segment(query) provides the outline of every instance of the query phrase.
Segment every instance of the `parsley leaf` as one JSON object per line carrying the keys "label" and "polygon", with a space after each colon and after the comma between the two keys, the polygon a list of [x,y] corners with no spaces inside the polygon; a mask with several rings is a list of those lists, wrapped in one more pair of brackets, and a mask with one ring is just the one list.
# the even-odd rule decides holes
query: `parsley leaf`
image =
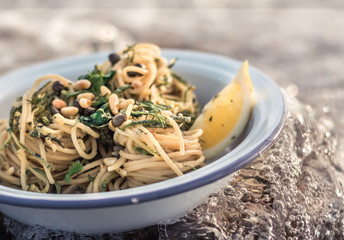
{"label": "parsley leaf", "polygon": [[90,127],[97,128],[102,128],[107,126],[109,121],[112,119],[112,115],[110,114],[109,107],[109,103],[106,103],[95,112],[92,115],[88,116],[81,116],[79,119],[79,121]]}
{"label": "parsley leaf", "polygon": [[97,95],[100,94],[100,87],[104,85],[109,87],[108,85],[109,81],[113,78],[116,73],[116,71],[110,71],[108,74],[104,75],[96,66],[95,69],[90,73],[83,75],[79,76],[78,79],[86,79],[90,81],[91,83],[90,91]]}
{"label": "parsley leaf", "polygon": [[65,176],[64,182],[65,181],[66,183],[70,183],[71,181],[72,174],[73,175],[77,173],[82,171],[82,165],[79,160],[74,162],[73,163],[71,167],[70,165],[68,172]]}

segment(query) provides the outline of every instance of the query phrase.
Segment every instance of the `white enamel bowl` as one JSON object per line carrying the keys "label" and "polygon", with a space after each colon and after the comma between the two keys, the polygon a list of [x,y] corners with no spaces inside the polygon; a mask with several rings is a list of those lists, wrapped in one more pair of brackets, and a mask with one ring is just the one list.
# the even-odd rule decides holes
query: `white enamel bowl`
{"label": "white enamel bowl", "polygon": [[[257,157],[273,143],[283,126],[286,114],[286,104],[279,87],[266,76],[250,66],[250,71],[256,95],[256,102],[249,128],[243,141],[231,151],[213,161],[209,161],[206,166],[180,177],[147,186],[122,191],[91,194],[58,195],[33,193],[0,186],[0,211],[9,216],[28,225],[42,225],[50,228],[83,233],[99,233],[120,232],[145,227],[183,215],[201,203],[211,194],[227,183],[228,175],[239,169]],[[168,58],[178,58],[173,70],[196,86],[196,93],[202,106],[224,87],[232,78],[238,69],[241,63],[226,57],[212,54],[190,51],[165,49],[162,54]],[[1,117],[7,117],[11,106],[15,98],[23,94],[39,76],[52,73],[59,74],[72,79],[93,69],[94,65],[102,62],[107,58],[107,54],[100,53],[91,55],[74,57],[51,61],[25,68],[6,75],[0,78],[0,101]]]}

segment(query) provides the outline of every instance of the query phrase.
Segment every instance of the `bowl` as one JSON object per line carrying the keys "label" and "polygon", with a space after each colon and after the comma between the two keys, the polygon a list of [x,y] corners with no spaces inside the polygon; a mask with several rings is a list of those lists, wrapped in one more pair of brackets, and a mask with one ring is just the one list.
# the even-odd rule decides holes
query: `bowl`
{"label": "bowl", "polygon": [[[47,194],[28,192],[15,189],[0,185],[0,211],[19,222],[30,225],[40,225],[54,229],[84,233],[112,233],[138,229],[180,217],[201,203],[211,194],[227,184],[230,174],[241,168],[262,154],[275,141],[283,126],[287,112],[286,105],[282,91],[275,82],[255,68],[250,66],[249,70],[255,90],[256,100],[249,126],[242,141],[232,150],[215,159],[206,160],[207,165],[190,173],[165,181],[141,187],[113,192],[86,194]],[[196,93],[202,106],[229,83],[241,64],[237,61],[227,57],[208,53],[171,49],[163,49],[162,55],[169,59],[179,58],[172,70],[196,86]],[[1,117],[7,117],[14,99],[28,90],[36,79],[42,75],[52,73],[61,75],[74,80],[80,75],[94,68],[94,64],[103,62],[107,57],[107,53],[97,53],[90,55],[65,58],[46,62],[15,71],[0,77],[0,99]]]}

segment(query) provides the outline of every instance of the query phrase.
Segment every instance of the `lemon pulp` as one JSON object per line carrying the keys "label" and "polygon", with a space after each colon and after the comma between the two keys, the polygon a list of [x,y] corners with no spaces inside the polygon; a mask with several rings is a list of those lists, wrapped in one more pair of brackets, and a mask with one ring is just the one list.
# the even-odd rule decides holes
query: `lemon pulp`
{"label": "lemon pulp", "polygon": [[234,141],[239,136],[246,126],[250,118],[250,117],[254,103],[254,92],[252,82],[248,70],[248,62],[245,61],[231,82],[206,104],[202,112],[195,121],[191,129],[201,128],[204,131],[200,138],[204,154],[207,158],[212,157],[222,151]]}

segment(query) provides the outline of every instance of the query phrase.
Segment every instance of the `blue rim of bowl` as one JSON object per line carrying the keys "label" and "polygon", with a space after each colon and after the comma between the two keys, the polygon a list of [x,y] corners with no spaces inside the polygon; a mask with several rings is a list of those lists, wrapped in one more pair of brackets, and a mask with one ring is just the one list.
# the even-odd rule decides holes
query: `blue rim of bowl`
{"label": "blue rim of bowl", "polygon": [[[280,98],[282,107],[279,121],[269,135],[255,147],[245,154],[229,164],[215,170],[211,175],[207,175],[199,178],[189,179],[181,183],[174,184],[168,188],[161,188],[163,182],[158,183],[136,188],[141,191],[136,191],[131,189],[115,192],[111,192],[87,194],[47,194],[27,192],[20,190],[4,186],[0,186],[0,203],[17,206],[36,208],[66,209],[102,208],[137,204],[157,200],[174,196],[212,183],[227,176],[241,168],[261,155],[266,149],[272,145],[280,133],[285,123],[287,112],[287,104],[283,93],[280,89],[278,92]],[[231,58],[221,55],[190,50],[170,49],[164,49],[163,52],[177,56],[180,54],[187,56],[205,57],[210,61],[215,61],[220,60],[233,65],[240,66],[240,62]],[[24,72],[32,68],[38,69],[58,63],[61,64],[67,61],[80,61],[86,58],[92,59],[107,56],[104,52],[91,55],[72,57],[48,61],[43,63],[30,66],[19,71]],[[258,70],[250,66],[250,70],[269,81],[279,89],[275,82]],[[11,75],[16,74],[16,72],[3,75],[0,79],[5,79]],[[158,186],[160,183],[160,187],[155,189],[154,186]],[[224,154],[220,159],[227,157]],[[202,168],[194,171],[195,172],[201,170]],[[147,191],[142,191],[145,187]],[[164,182],[172,181],[172,179]],[[189,175],[187,174],[181,177]]]}

